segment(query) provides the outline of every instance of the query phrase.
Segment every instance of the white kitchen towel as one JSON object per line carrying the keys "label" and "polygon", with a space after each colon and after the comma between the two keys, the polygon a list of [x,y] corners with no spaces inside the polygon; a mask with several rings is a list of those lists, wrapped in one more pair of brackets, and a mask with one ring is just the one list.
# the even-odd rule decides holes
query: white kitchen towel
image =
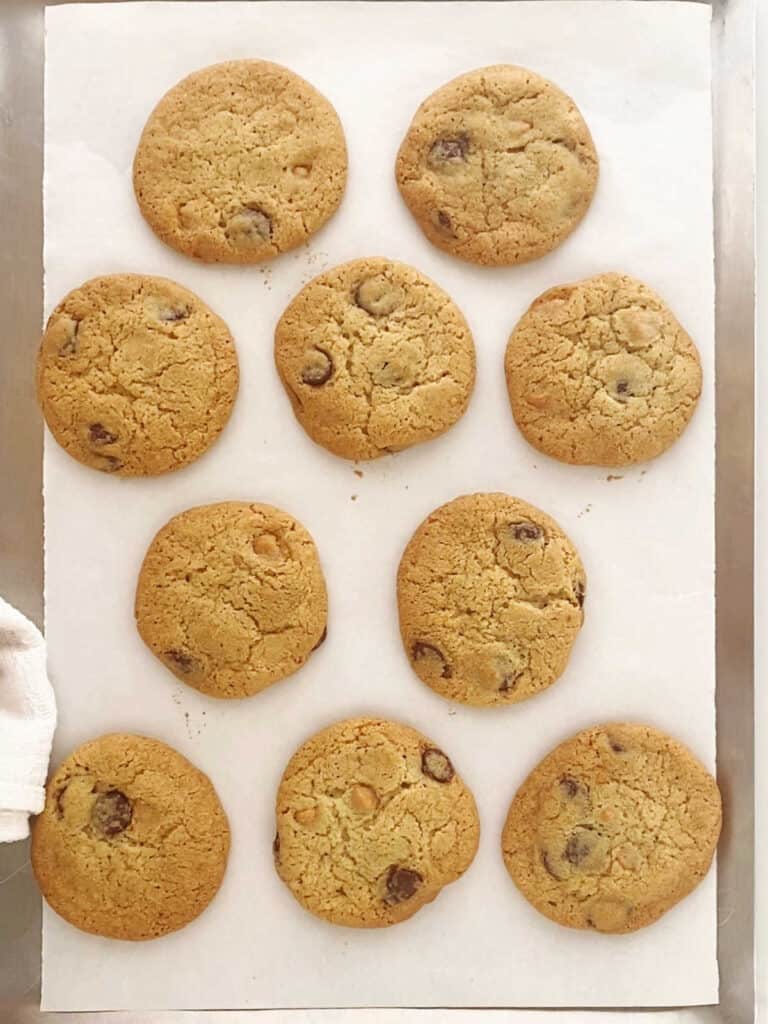
{"label": "white kitchen towel", "polygon": [[55,696],[46,672],[46,646],[40,631],[24,616],[0,597],[0,842],[10,842],[22,839],[29,835],[29,815],[42,811],[45,795],[44,788],[56,719]]}

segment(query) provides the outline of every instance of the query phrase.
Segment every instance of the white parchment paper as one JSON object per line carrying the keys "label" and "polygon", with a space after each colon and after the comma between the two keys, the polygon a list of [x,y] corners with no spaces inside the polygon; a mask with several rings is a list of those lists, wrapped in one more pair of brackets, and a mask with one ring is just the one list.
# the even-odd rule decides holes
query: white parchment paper
{"label": "white parchment paper", "polygon": [[[152,942],[131,945],[81,934],[45,910],[43,1009],[94,1009],[358,1006],[656,1006],[717,1001],[715,872],[688,899],[651,928],[623,938],[566,930],[546,921],[522,899],[503,868],[498,839],[508,802],[527,773],[550,748],[579,728],[606,719],[644,720],[678,735],[712,768],[714,764],[714,366],[708,7],[674,2],[302,3],[148,3],[72,5],[47,10],[45,205],[46,308],[93,274],[128,271],[168,275],[200,294],[230,325],[237,341],[243,384],[231,423],[211,452],[186,470],[160,479],[123,481],[83,468],[45,439],[47,637],[60,710],[57,757],[102,731],[123,730],[151,734],[175,746],[212,777],[230,816],[234,843],[223,889],[208,911],[180,933]],[[144,121],[160,95],[186,73],[214,61],[259,56],[286,64],[313,82],[335,105],[346,130],[350,156],[349,186],[341,210],[310,246],[261,268],[202,266],[163,247],[140,218],[131,189],[131,161]],[[406,924],[378,932],[328,926],[303,911],[273,872],[273,795],[287,757],[310,733],[338,718],[365,712],[408,720],[447,750],[476,794],[484,830],[479,854],[466,876]],[[521,496],[554,515],[578,545],[589,573],[586,622],[566,675],[547,692],[521,705],[489,712],[448,704],[415,679],[400,647],[394,596],[395,566],[411,533],[429,510],[461,493],[495,488]],[[272,330],[284,306],[309,277],[342,260],[376,253],[409,261],[442,284],[468,316],[478,348],[478,385],[467,416],[440,440],[357,468],[313,445],[298,426],[272,366]],[[602,174],[593,207],[577,232],[552,255],[520,269],[479,270],[440,253],[426,242],[399,199],[392,175],[395,152],[417,104],[458,72],[497,62],[523,63],[554,79],[575,98],[594,133]],[[530,449],[513,426],[501,366],[508,332],[532,299],[548,286],[613,269],[640,276],[664,295],[700,346],[705,391],[689,431],[669,453],[647,466],[616,472],[559,465]],[[249,701],[215,702],[179,684],[143,646],[134,628],[132,605],[136,575],[148,542],[168,518],[193,504],[248,498],[283,506],[306,524],[318,542],[330,590],[329,639],[299,674]]]}

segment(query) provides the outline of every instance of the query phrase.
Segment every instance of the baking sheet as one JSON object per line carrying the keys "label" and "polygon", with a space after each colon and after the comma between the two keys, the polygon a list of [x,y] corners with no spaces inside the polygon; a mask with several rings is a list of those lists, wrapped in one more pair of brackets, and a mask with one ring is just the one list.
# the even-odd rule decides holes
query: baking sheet
{"label": "baking sheet", "polygon": [[[120,270],[164,274],[193,289],[229,322],[237,341],[243,380],[233,419],[218,444],[195,465],[167,479],[123,481],[89,472],[46,441],[46,602],[50,663],[61,706],[57,756],[98,732],[119,728],[158,735],[210,773],[232,820],[233,851],[223,890],[207,913],[179,934],[138,946],[82,935],[45,911],[43,1009],[80,1009],[394,1005],[433,1006],[677,1005],[714,1002],[717,996],[714,871],[688,900],[647,931],[620,938],[558,929],[531,909],[509,881],[498,853],[498,834],[512,793],[536,761],[566,735],[599,719],[643,719],[676,734],[714,766],[714,364],[708,8],[700,4],[609,3],[304,4],[126,4],[59,7],[47,11],[46,126],[46,310],[87,276]],[[341,115],[350,149],[350,181],[342,209],[310,246],[259,269],[198,266],[162,246],[139,218],[130,187],[131,158],[145,118],[161,93],[189,71],[216,60],[250,56],[279,60],[305,76],[326,94]],[[380,933],[340,930],[306,915],[274,875],[271,859],[274,790],[287,757],[309,733],[338,717],[368,712],[406,719],[447,749],[476,794],[483,826],[481,849],[468,874],[410,922]],[[547,692],[520,706],[491,712],[450,705],[417,682],[399,646],[393,578],[401,550],[423,515],[460,492],[504,489],[542,506],[561,522],[581,550],[589,575],[588,616],[566,676]],[[451,293],[471,323],[478,350],[478,385],[469,412],[443,439],[355,469],[313,446],[295,422],[271,364],[274,321],[300,285],[329,265],[364,254],[390,255],[416,264]],[[473,269],[429,247],[400,202],[392,178],[393,154],[418,102],[446,79],[471,67],[502,61],[525,63],[557,81],[578,100],[601,155],[602,178],[588,219],[561,249],[530,266],[500,270]],[[514,427],[506,398],[501,361],[508,331],[534,296],[548,286],[611,268],[635,273],[662,292],[700,346],[705,390],[690,429],[668,454],[648,466],[618,472],[561,466],[528,449]],[[136,572],[151,536],[170,516],[190,505],[229,498],[270,501],[297,515],[315,535],[327,575],[331,603],[329,639],[299,674],[250,701],[220,704],[179,685],[144,648],[133,628],[132,603]]]}

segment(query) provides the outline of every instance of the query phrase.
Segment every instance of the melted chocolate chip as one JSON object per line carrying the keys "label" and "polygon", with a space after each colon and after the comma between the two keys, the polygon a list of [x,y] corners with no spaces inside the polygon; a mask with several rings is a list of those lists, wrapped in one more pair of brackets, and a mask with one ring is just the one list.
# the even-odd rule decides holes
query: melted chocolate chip
{"label": "melted chocolate chip", "polygon": [[110,837],[126,830],[132,822],[133,810],[130,800],[120,791],[116,789],[111,789],[98,796],[91,809],[90,819],[93,827],[104,835]]}
{"label": "melted chocolate chip", "polygon": [[78,334],[80,322],[72,319],[71,326],[68,331],[68,337],[58,350],[60,356],[67,357],[77,354],[78,349]]}
{"label": "melted chocolate chip", "polygon": [[279,857],[280,847],[280,838],[276,832],[272,845],[273,858],[277,861]]}
{"label": "melted chocolate chip", "polygon": [[499,688],[499,692],[506,692],[514,690],[520,677],[522,674],[522,670],[515,671],[508,671],[503,674]]}
{"label": "melted chocolate chip", "polygon": [[455,237],[453,226],[450,216],[444,210],[436,210],[433,216],[433,222],[436,228],[443,233],[452,237]]}
{"label": "melted chocolate chip", "polygon": [[583,608],[585,600],[585,582],[582,580],[578,580],[575,586],[575,595],[580,608]]}
{"label": "melted chocolate chip", "polygon": [[551,877],[557,880],[561,880],[561,877],[553,869],[552,864],[549,858],[548,852],[544,850],[540,855],[542,864],[544,868]]}
{"label": "melted chocolate chip", "polygon": [[177,307],[161,306],[158,312],[158,319],[165,322],[177,322],[185,319],[190,315],[191,311],[190,307]]}
{"label": "melted chocolate chip", "polygon": [[458,135],[439,138],[432,144],[427,157],[428,164],[434,169],[441,170],[449,166],[455,166],[465,161],[469,148],[469,137],[465,132]]}
{"label": "melted chocolate chip", "polygon": [[386,879],[386,893],[385,902],[389,904],[398,904],[412,898],[423,882],[423,878],[417,871],[396,865],[392,865],[389,869]]}
{"label": "melted chocolate chip", "polygon": [[101,471],[109,473],[115,472],[123,467],[123,461],[114,456],[110,455],[98,455],[99,463],[94,467]]}
{"label": "melted chocolate chip", "polygon": [[96,422],[89,425],[89,438],[92,445],[103,445],[115,443],[118,439],[118,436],[110,431],[100,422]]}
{"label": "melted chocolate chip", "polygon": [[531,542],[539,540],[543,537],[543,530],[537,525],[531,522],[519,522],[510,524],[510,526],[514,539],[524,542]]}
{"label": "melted chocolate chip", "polygon": [[565,776],[560,779],[559,786],[560,792],[563,798],[570,800],[575,799],[579,794],[584,792],[585,788],[576,780],[569,776]]}
{"label": "melted chocolate chip", "polygon": [[593,851],[595,846],[595,837],[593,831],[586,827],[579,827],[571,833],[566,843],[564,854],[566,860],[574,866],[579,866],[588,858]]}
{"label": "melted chocolate chip", "polygon": [[355,288],[354,299],[356,304],[371,315],[379,317],[388,316],[400,306],[403,300],[403,292],[400,287],[391,283],[382,273],[365,279]]}
{"label": "melted chocolate chip", "polygon": [[194,670],[196,666],[196,661],[191,655],[184,651],[179,649],[170,649],[164,652],[164,657],[173,663],[174,667],[183,673],[188,674]]}
{"label": "melted chocolate chip", "polygon": [[440,674],[442,678],[451,678],[452,671],[443,654],[437,647],[429,643],[418,641],[412,645],[411,653],[413,661],[418,662],[424,660],[428,660],[441,663],[441,669]]}
{"label": "melted chocolate chip", "polygon": [[424,774],[436,781],[442,783],[448,783],[453,779],[455,772],[451,761],[442,751],[437,748],[427,748],[422,752],[421,765],[421,769]]}
{"label": "melted chocolate chip", "polygon": [[334,372],[334,364],[331,356],[327,351],[316,346],[308,355],[308,359],[301,372],[301,381],[311,387],[320,387],[326,384],[331,378]]}
{"label": "melted chocolate chip", "polygon": [[245,205],[228,221],[225,232],[231,242],[248,245],[271,240],[273,228],[272,218],[262,209],[256,205]]}

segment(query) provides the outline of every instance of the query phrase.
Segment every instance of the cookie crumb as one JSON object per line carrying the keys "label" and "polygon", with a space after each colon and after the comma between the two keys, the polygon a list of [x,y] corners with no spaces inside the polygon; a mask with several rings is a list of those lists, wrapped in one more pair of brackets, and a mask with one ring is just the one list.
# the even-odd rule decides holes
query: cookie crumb
{"label": "cookie crumb", "polygon": [[623,475],[615,474],[608,474],[605,479],[609,482],[616,480],[620,480],[624,478]]}
{"label": "cookie crumb", "polygon": [[363,471],[358,469],[354,469],[353,472],[358,478],[362,478],[364,475]]}

